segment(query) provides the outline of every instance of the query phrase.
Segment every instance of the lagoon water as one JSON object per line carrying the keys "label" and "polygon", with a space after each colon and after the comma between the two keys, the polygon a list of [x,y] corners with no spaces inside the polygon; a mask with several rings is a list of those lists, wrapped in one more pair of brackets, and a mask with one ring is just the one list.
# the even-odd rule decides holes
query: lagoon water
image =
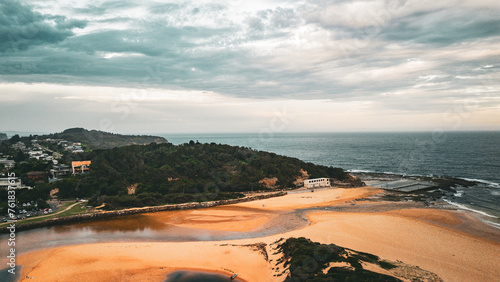
{"label": "lagoon water", "polygon": [[207,144],[212,142],[252,148],[298,158],[304,161],[322,165],[340,167],[348,171],[361,172],[391,173],[405,175],[440,176],[454,177],[478,181],[478,185],[466,188],[459,188],[456,194],[447,197],[448,201],[468,208],[485,212],[497,218],[493,223],[498,222],[500,215],[500,132],[404,132],[382,133],[272,133],[266,132],[259,134],[167,134],[161,135],[174,144],[186,143],[192,140]]}
{"label": "lagoon water", "polygon": [[[407,175],[444,176],[478,180],[476,186],[457,188],[457,193],[446,196],[445,201],[457,205],[457,208],[476,210],[489,215],[490,223],[500,228],[500,132],[452,132],[437,135],[432,133],[327,133],[307,134],[303,133],[287,134],[216,134],[162,135],[174,144],[186,143],[192,140],[207,143],[211,142],[248,147],[297,158],[312,163],[343,168],[352,172],[361,171]],[[201,232],[194,234],[188,230],[155,222],[143,215],[134,215],[95,222],[51,227],[19,232],[15,238],[19,245],[18,254],[33,250],[67,245],[115,241],[189,241],[226,240],[264,236],[280,233],[295,229],[307,223],[302,221],[300,215],[291,215],[281,221],[290,223],[284,230],[272,228],[253,233],[223,232]],[[0,281],[18,280],[18,278],[4,272],[0,273]],[[7,234],[0,234],[0,242],[1,246],[6,246]],[[5,259],[0,258],[0,262],[5,263]]]}
{"label": "lagoon water", "polygon": [[217,282],[242,281],[238,278],[231,280],[229,276],[227,276],[220,274],[206,272],[198,271],[186,271],[180,270],[182,271],[176,271],[169,274],[164,282]]}
{"label": "lagoon water", "polygon": [[0,269],[0,281],[5,282],[12,282],[19,281],[21,277],[20,275],[21,275],[22,266],[16,265],[14,272],[14,274],[13,274],[9,272],[10,268],[8,268]]}

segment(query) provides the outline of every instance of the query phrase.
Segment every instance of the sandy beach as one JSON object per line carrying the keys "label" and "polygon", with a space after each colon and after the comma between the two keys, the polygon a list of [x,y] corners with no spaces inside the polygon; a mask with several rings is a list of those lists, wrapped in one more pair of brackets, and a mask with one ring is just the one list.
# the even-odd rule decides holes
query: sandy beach
{"label": "sandy beach", "polygon": [[[193,269],[223,273],[229,276],[236,272],[243,281],[282,281],[285,276],[277,276],[283,269],[274,269],[278,255],[273,255],[273,243],[281,238],[304,237],[320,243],[331,243],[348,248],[377,255],[384,259],[403,262],[437,274],[443,281],[497,281],[500,277],[500,232],[463,212],[423,208],[401,208],[390,210],[377,209],[376,202],[371,209],[369,203],[358,201],[366,205],[360,213],[353,206],[349,212],[335,211],[310,211],[307,215],[310,225],[297,230],[265,237],[239,240],[194,242],[100,243],[60,247],[23,254],[17,260],[22,266],[22,281],[27,281],[26,277],[33,277],[38,281],[162,281],[167,273],[180,269]],[[280,212],[313,207],[342,206],[352,206],[351,201],[368,197],[382,191],[378,189],[364,187],[353,189],[331,189],[313,192],[291,193],[286,196],[214,208],[173,212],[167,217],[154,219],[162,222],[191,229],[195,232],[202,230],[213,230],[245,232],[258,229],[270,223]],[[148,217],[159,217],[154,213]]]}

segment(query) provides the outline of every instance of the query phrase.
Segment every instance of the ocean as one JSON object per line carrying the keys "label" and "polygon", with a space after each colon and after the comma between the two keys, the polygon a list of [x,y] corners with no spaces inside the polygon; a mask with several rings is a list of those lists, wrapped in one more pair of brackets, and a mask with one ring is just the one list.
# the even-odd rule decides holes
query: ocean
{"label": "ocean", "polygon": [[265,132],[260,134],[242,133],[220,134],[160,134],[174,144],[186,143],[192,140],[207,144],[212,142],[246,147],[292,157],[316,164],[339,167],[351,172],[367,172],[405,175],[461,178],[467,180],[475,181],[476,185],[469,187],[456,187],[457,192],[441,199],[459,208],[471,210],[491,218],[494,225],[500,223],[500,132],[405,132],[383,133],[275,133]]}
{"label": "ocean", "polygon": [[[482,220],[500,229],[500,132],[448,132],[443,134],[427,133],[305,133],[241,134],[161,134],[173,144],[187,143],[191,140],[207,143],[212,142],[252,148],[298,158],[304,161],[330,166],[339,167],[352,172],[365,172],[425,176],[444,176],[467,179],[476,181],[476,185],[468,187],[455,187],[456,192],[446,194],[441,200],[454,205],[459,209],[470,210],[481,216]],[[121,225],[110,224],[110,229],[104,232],[100,226],[87,223],[79,226],[41,228],[17,233],[16,241],[23,242],[17,249],[20,253],[42,248],[76,244],[125,240],[130,241],[136,240],[141,241],[155,240],[174,241],[185,240],[185,233],[180,240],[178,234],[169,229],[166,233],[162,230],[153,230],[148,228],[138,229],[131,232],[119,229]],[[205,233],[200,233],[187,240],[219,240],[221,235]],[[4,278],[14,278],[4,270],[0,272],[0,281],[9,281]],[[0,244],[4,245],[8,237],[0,234]],[[262,231],[275,235],[273,228]],[[238,235],[227,234],[229,240]]]}

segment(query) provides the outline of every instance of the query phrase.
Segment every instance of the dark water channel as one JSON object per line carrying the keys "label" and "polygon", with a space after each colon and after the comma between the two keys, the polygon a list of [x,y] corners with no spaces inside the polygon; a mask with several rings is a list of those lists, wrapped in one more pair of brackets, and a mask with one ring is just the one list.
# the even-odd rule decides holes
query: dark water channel
{"label": "dark water channel", "polygon": [[221,274],[212,273],[199,271],[189,271],[182,270],[176,271],[171,273],[167,275],[165,282],[229,282],[231,281],[240,282],[243,281],[237,278],[232,279],[228,276]]}

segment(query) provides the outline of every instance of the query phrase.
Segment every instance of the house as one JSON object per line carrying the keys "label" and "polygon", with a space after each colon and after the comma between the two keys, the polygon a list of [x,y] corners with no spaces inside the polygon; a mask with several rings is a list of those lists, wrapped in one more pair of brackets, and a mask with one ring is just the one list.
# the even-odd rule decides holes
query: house
{"label": "house", "polygon": [[21,189],[25,188],[30,189],[32,189],[32,187],[27,186],[23,185],[21,179],[20,179],[16,177],[14,178],[0,178],[0,190],[4,190]]}
{"label": "house", "polygon": [[15,161],[13,160],[9,160],[5,158],[1,158],[3,159],[0,159],[0,164],[3,164],[5,168],[10,169],[14,167],[15,165]]}
{"label": "house", "polygon": [[20,150],[25,151],[27,149],[24,143],[20,141],[19,141],[11,146],[13,147],[11,148]]}
{"label": "house", "polygon": [[48,178],[47,173],[43,171],[33,171],[27,173],[27,177],[31,180],[35,182],[46,182]]}
{"label": "house", "polygon": [[56,181],[60,179],[64,178],[70,175],[72,171],[71,168],[67,165],[62,164],[60,165],[54,165],[52,169],[50,169],[50,171],[52,178],[48,180],[50,181]]}
{"label": "house", "polygon": [[72,164],[72,168],[73,174],[80,174],[87,173],[89,172],[89,168],[91,164],[91,161],[73,161]]}
{"label": "house", "polygon": [[57,144],[62,146],[64,147],[68,146],[70,142],[65,140],[61,140],[60,142],[59,140]]}
{"label": "house", "polygon": [[42,157],[43,151],[39,150],[31,150],[28,152],[29,158],[34,159],[34,158],[39,159],[41,155]]}
{"label": "house", "polygon": [[328,178],[317,178],[315,179],[310,179],[304,180],[304,187],[307,188],[327,187],[331,186],[330,185],[330,179]]}

